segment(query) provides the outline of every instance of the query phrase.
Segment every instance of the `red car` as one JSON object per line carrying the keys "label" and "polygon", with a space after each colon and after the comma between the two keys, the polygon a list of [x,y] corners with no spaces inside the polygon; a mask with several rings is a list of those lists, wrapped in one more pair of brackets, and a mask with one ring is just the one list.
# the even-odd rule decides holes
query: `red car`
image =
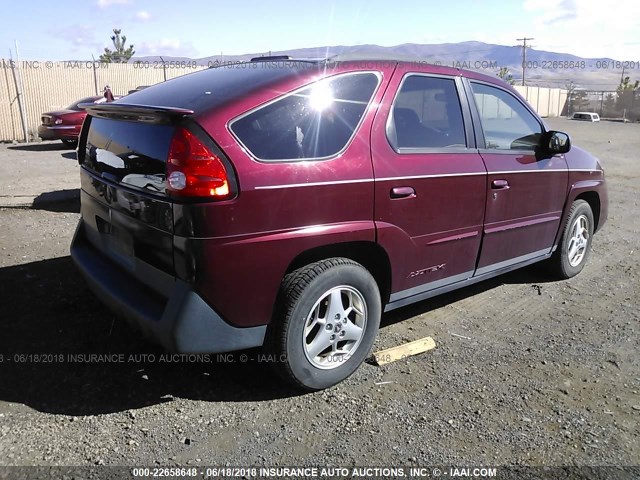
{"label": "red car", "polygon": [[77,152],[81,166],[81,218],[71,248],[73,259],[98,297],[172,350],[187,353],[224,352],[262,346],[287,380],[306,390],[326,388],[350,376],[370,353],[382,313],[537,262],[546,261],[560,279],[578,275],[589,257],[593,235],[607,220],[607,191],[603,169],[596,157],[572,145],[567,134],[550,130],[515,89],[493,76],[419,62],[362,60],[284,61],[265,58],[233,66],[223,66],[181,77],[144,89],[111,104],[89,105]]}
{"label": "red car", "polygon": [[43,113],[41,117],[42,124],[38,127],[38,134],[41,139],[46,140],[60,140],[68,146],[75,148],[76,146],[83,122],[87,114],[85,110],[78,107],[79,104],[99,104],[106,101],[105,96],[92,96],[80,100],[74,103],[62,110]]}

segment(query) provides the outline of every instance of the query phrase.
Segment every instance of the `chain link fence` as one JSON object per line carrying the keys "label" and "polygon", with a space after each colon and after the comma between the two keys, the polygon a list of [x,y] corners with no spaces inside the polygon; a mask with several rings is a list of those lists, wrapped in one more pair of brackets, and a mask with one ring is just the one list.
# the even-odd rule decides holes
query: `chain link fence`
{"label": "chain link fence", "polygon": [[620,91],[605,91],[583,90],[574,90],[570,92],[568,97],[566,115],[569,116],[576,112],[590,112],[597,113],[601,118],[617,120],[623,120],[635,122],[640,121],[640,90],[629,90]]}

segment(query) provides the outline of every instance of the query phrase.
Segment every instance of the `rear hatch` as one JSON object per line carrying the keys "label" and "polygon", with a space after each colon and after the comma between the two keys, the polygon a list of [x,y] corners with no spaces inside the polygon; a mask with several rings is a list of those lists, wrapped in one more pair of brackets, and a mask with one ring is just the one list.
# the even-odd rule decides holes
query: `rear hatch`
{"label": "rear hatch", "polygon": [[[81,212],[87,240],[100,252],[140,279],[154,279],[144,283],[151,283],[171,280],[175,271],[173,257],[173,223],[172,202],[167,193],[166,182],[166,164],[177,118],[191,112],[170,111],[160,112],[148,111],[146,121],[140,121],[142,113],[132,110],[111,108],[111,111],[91,111],[84,125],[79,148],[79,161],[83,168],[81,176]],[[171,285],[151,284],[153,289],[164,293]],[[156,269],[168,275],[147,275]]]}
{"label": "rear hatch", "polygon": [[81,135],[78,158],[82,166],[81,181],[81,211],[87,240],[98,250],[152,288],[162,293],[168,290],[176,269],[174,264],[173,245],[174,226],[173,207],[174,202],[197,201],[213,201],[231,198],[236,193],[235,182],[228,160],[208,136],[189,117],[193,111],[170,107],[157,107],[123,104],[105,104],[88,107],[89,114]]}

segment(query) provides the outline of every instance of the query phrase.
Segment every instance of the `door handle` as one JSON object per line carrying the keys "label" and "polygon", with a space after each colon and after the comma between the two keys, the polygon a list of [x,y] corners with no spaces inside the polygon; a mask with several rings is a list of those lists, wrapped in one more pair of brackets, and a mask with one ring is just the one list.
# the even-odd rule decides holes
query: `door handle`
{"label": "door handle", "polygon": [[396,187],[392,188],[390,192],[390,196],[392,199],[407,198],[412,198],[416,196],[416,193],[413,187],[406,186],[404,187]]}
{"label": "door handle", "polygon": [[510,186],[507,180],[501,179],[499,180],[493,180],[491,186],[492,189],[497,190],[506,190],[510,188]]}

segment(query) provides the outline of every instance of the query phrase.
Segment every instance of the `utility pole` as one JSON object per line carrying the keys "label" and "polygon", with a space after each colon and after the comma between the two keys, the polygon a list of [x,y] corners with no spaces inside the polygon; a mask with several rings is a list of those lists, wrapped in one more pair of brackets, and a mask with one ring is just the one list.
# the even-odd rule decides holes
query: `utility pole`
{"label": "utility pole", "polygon": [[518,42],[522,41],[523,42],[522,49],[522,86],[526,85],[525,84],[525,79],[526,59],[526,55],[527,41],[530,40],[534,40],[534,38],[530,38],[524,37],[525,38],[521,38],[517,39]]}
{"label": "utility pole", "polygon": [[163,67],[163,73],[165,83],[167,81],[166,70],[166,63],[163,58],[162,56],[159,56],[160,60],[161,59]]}
{"label": "utility pole", "polygon": [[96,61],[94,56],[92,53],[92,58],[93,62],[92,65],[93,69],[93,73],[95,92],[96,97],[98,94],[98,82],[96,68]]}
{"label": "utility pole", "polygon": [[572,99],[573,93],[575,89],[573,81],[571,80],[569,84],[567,85],[568,97],[568,109],[567,114],[568,112],[568,118],[571,118],[572,110]]}
{"label": "utility pole", "polygon": [[18,45],[17,40],[15,40],[16,60],[14,61],[10,50],[10,64],[12,68],[12,72],[14,81],[18,106],[21,119],[25,143],[29,143],[28,121],[27,117],[22,80],[19,68],[19,62]]}

